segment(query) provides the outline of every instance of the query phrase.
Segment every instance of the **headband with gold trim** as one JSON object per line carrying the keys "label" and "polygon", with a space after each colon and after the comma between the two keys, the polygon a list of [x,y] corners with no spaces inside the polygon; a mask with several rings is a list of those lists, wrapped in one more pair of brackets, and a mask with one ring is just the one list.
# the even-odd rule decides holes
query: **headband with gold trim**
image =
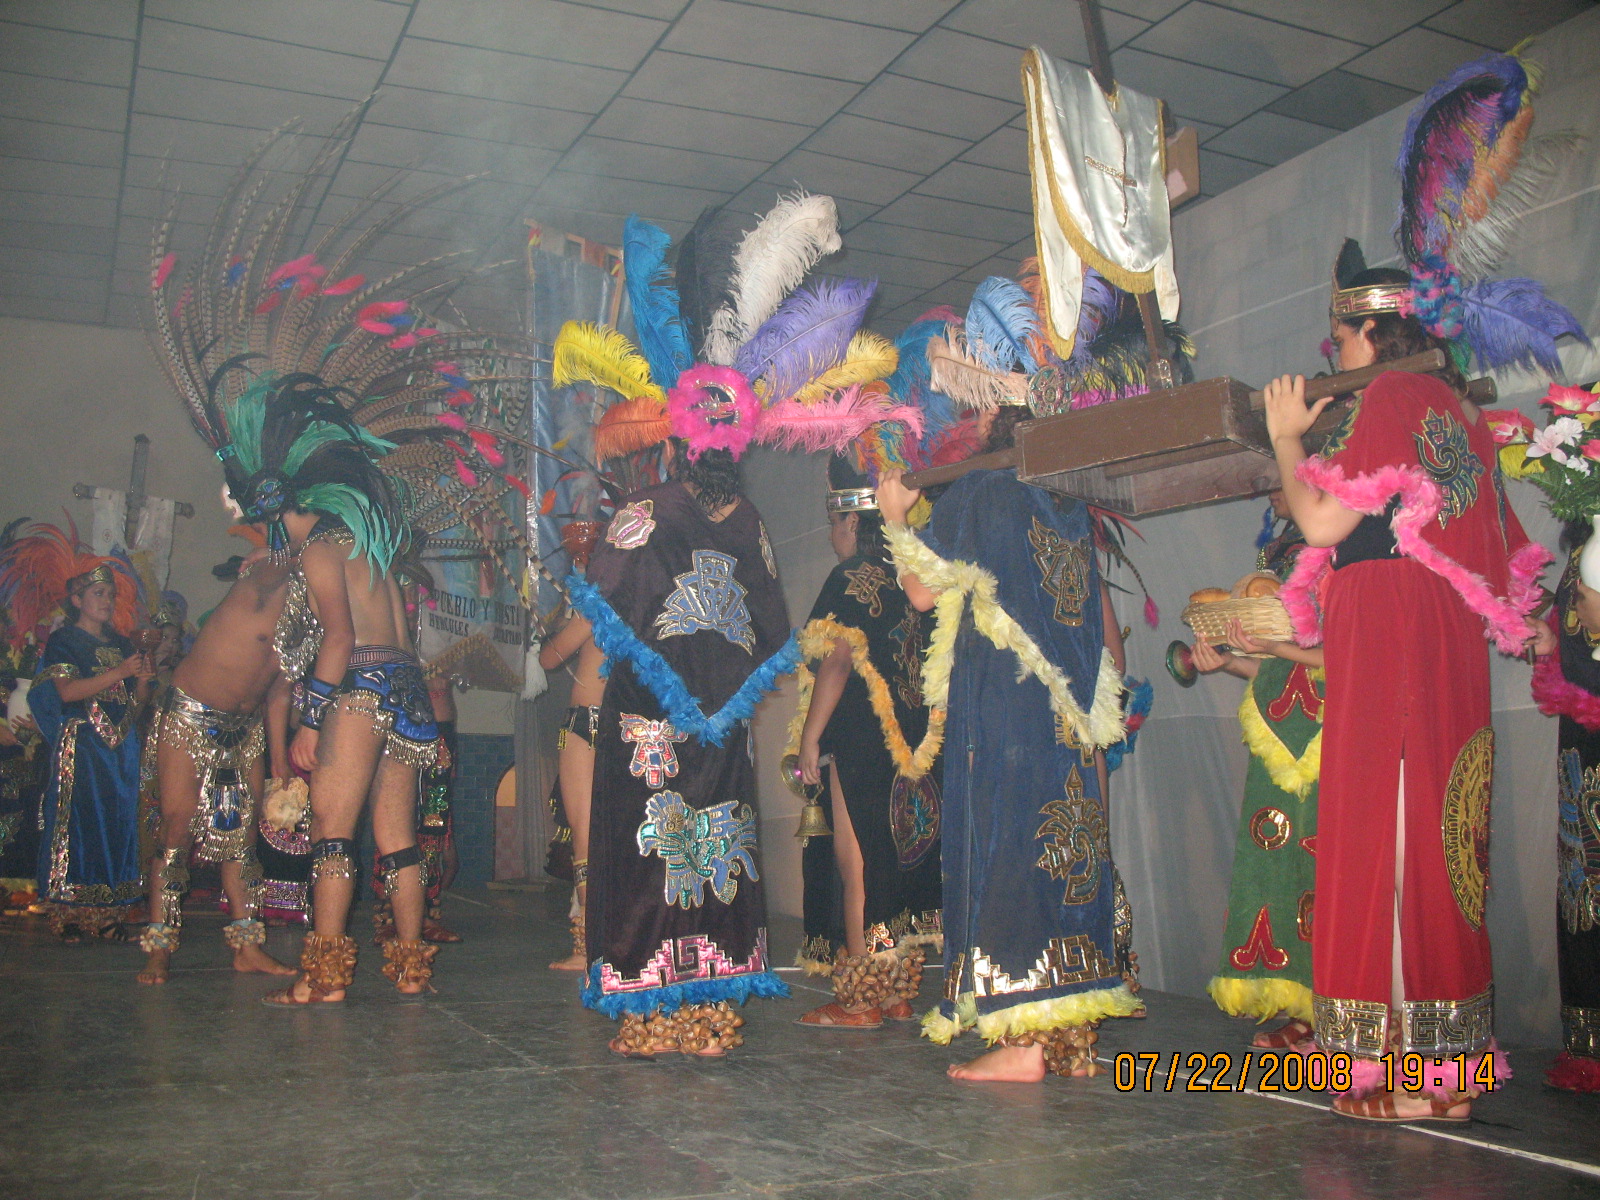
{"label": "headband with gold trim", "polygon": [[1405,311],[1412,299],[1412,288],[1407,284],[1379,284],[1334,290],[1331,309],[1332,315],[1337,318],[1350,317]]}
{"label": "headband with gold trim", "polygon": [[874,488],[867,488],[840,489],[830,490],[826,504],[827,512],[832,513],[841,512],[845,513],[877,510],[878,506]]}

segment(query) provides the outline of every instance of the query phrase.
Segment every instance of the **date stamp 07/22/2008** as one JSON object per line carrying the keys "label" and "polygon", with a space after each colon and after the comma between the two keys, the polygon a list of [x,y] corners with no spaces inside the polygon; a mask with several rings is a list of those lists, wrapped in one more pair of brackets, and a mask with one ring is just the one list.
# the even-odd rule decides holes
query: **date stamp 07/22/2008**
{"label": "date stamp 07/22/2008", "polygon": [[[1244,1051],[1243,1055],[1223,1052],[1118,1053],[1114,1059],[1113,1082],[1118,1091],[1214,1092],[1251,1090],[1255,1092],[1349,1090],[1352,1086],[1353,1059],[1348,1053]],[[1399,1055],[1388,1053],[1375,1060],[1383,1067],[1385,1091],[1421,1092],[1429,1079],[1456,1077],[1454,1090],[1463,1091],[1494,1086],[1492,1053],[1485,1053],[1474,1062],[1462,1054],[1449,1059],[1433,1059],[1414,1053]],[[1251,1070],[1258,1070],[1260,1076],[1251,1084]]]}

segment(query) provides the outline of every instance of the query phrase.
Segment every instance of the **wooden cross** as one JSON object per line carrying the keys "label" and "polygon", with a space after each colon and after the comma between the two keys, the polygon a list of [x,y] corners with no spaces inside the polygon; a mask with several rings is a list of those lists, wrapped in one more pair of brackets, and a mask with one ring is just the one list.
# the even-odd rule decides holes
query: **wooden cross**
{"label": "wooden cross", "polygon": [[[145,486],[150,443],[148,436],[141,433],[134,438],[134,449],[129,484],[125,495],[124,548],[130,552],[134,549],[139,520],[148,498]],[[96,500],[105,490],[92,485],[78,483],[73,486],[73,494],[77,499]],[[188,519],[193,517],[194,509],[191,503],[179,501],[174,504],[175,515]]]}

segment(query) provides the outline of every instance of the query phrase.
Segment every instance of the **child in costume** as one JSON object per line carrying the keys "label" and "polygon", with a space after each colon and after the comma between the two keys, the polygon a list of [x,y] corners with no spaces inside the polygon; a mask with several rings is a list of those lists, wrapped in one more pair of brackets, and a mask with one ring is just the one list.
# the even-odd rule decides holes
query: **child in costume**
{"label": "child in costume", "polygon": [[[1234,621],[1227,640],[1236,650],[1271,656],[1257,659],[1214,649],[1202,636],[1194,646],[1194,664],[1203,673],[1222,670],[1248,682],[1238,714],[1250,756],[1230,884],[1221,966],[1206,988],[1223,1012],[1264,1022],[1282,1013],[1289,1019],[1279,1028],[1258,1033],[1251,1044],[1264,1049],[1286,1049],[1312,1037],[1311,947],[1315,885],[1316,790],[1321,749],[1322,651],[1277,641],[1250,638]],[[1286,577],[1304,541],[1292,521],[1262,548],[1257,568]],[[1271,493],[1271,514],[1286,516],[1281,491]]]}
{"label": "child in costume", "polygon": [[122,940],[122,918],[144,893],[138,843],[139,758],[138,715],[149,697],[154,668],[147,654],[137,653],[123,631],[132,629],[138,585],[119,560],[89,554],[79,545],[76,529],[39,524],[6,547],[0,567],[0,592],[10,597],[14,633],[26,633],[45,623],[58,604],[64,608],[65,622],[48,636],[28,699],[33,718],[51,753],[40,817],[38,896],[56,933],[68,941],[90,936]]}
{"label": "child in costume", "polygon": [[807,939],[798,961],[807,971],[831,977],[836,999],[803,1015],[798,1023],[819,1028],[876,1029],[884,1019],[915,1020],[912,1004],[918,993],[926,945],[940,945],[940,822],[939,759],[944,713],[930,711],[923,702],[921,680],[927,621],[895,583],[870,480],[837,456],[829,463],[830,487],[827,504],[831,544],[840,561],[830,574],[801,633],[800,701],[791,734],[803,780],[812,786],[823,782],[822,757],[832,756],[827,778],[833,835],[807,845],[804,904]]}

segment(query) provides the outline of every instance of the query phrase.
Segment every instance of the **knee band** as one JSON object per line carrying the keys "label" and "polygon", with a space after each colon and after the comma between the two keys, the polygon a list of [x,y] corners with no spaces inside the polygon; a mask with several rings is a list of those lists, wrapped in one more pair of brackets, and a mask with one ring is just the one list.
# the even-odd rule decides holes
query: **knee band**
{"label": "knee band", "polygon": [[[419,847],[415,844],[389,854],[380,856],[378,860],[378,867],[382,877],[386,896],[393,896],[399,873],[404,868],[414,866],[421,868],[422,856]],[[424,884],[426,872],[418,870]]]}
{"label": "knee band", "polygon": [[317,841],[312,848],[312,863],[311,878],[313,883],[325,877],[349,880],[355,879],[355,840],[346,838],[328,838]]}

